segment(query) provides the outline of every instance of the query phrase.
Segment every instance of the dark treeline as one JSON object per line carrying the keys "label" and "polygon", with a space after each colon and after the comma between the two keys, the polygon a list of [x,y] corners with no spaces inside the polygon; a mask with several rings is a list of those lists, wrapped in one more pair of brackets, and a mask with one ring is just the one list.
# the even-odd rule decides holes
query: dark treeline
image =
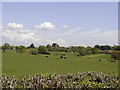
{"label": "dark treeline", "polygon": [[[87,46],[89,47],[79,46],[75,46],[65,47],[61,47],[58,45],[56,44],[58,43],[54,43],[51,45],[49,44],[45,46],[49,51],[67,51],[65,52],[70,51],[71,51],[75,52],[79,50],[80,49],[86,49],[84,48],[88,49],[92,49],[95,48],[101,50],[120,50],[120,46],[114,45],[115,46],[103,45],[96,45],[93,47]],[[38,47],[42,45],[40,45],[37,47],[35,47],[33,43],[29,46],[27,47],[23,45],[15,46],[11,46],[9,43],[5,43],[2,47],[3,52],[6,48],[6,50],[11,49],[18,49],[18,47],[27,48],[25,49],[34,48],[40,48]]]}
{"label": "dark treeline", "polygon": [[120,59],[120,46],[115,46],[117,45],[112,46],[106,45],[96,45],[93,47],[88,46],[86,47],[82,46],[78,46],[62,47],[57,44],[58,43],[54,43],[51,45],[49,44],[45,46],[41,45],[37,46],[39,47],[34,47],[36,46],[32,43],[29,47],[28,45],[27,47],[22,45],[16,46],[12,46],[8,43],[5,43],[2,47],[3,52],[5,52],[7,50],[16,50],[16,52],[18,52],[22,53],[26,51],[26,49],[29,49],[28,53],[34,55],[41,54],[45,54],[50,55],[50,51],[56,51],[69,52],[73,52],[71,53],[76,52],[79,54],[76,56],[81,56],[95,54],[110,54],[114,57],[112,58],[119,59]]}
{"label": "dark treeline", "polygon": [[[57,43],[53,43],[52,45],[49,44],[43,47],[47,48],[49,51],[59,51],[72,52],[77,52],[81,49],[87,49],[87,51],[92,50],[90,49],[95,49],[98,50],[96,49],[103,50],[118,50],[119,51],[120,50],[120,46],[114,45],[115,46],[103,45],[96,45],[93,47],[87,46],[89,47],[80,46],[76,46],[64,47],[60,47]],[[29,46],[25,47],[27,46],[22,45],[16,46],[12,46],[8,43],[5,43],[2,47],[2,49],[3,51],[11,49],[15,49],[18,50],[19,48],[23,48],[27,49],[32,48],[36,48],[36,49],[40,47],[41,46],[43,45],[39,45],[38,47],[35,47],[33,43]]]}

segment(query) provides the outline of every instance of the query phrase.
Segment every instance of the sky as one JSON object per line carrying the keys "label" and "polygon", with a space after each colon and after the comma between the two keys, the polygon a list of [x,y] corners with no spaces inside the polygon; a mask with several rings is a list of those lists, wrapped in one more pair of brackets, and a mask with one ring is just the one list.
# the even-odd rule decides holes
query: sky
{"label": "sky", "polygon": [[3,27],[2,34],[3,43],[9,43],[12,45],[25,45],[27,46],[33,43],[37,46],[40,45],[44,45],[51,44],[55,42],[59,44],[61,46],[71,46],[75,45],[86,46],[93,46],[97,44],[104,45],[117,45],[118,41],[118,3],[116,2],[64,2],[15,2],[3,2],[2,7],[2,26],[0,26],[0,30]]}

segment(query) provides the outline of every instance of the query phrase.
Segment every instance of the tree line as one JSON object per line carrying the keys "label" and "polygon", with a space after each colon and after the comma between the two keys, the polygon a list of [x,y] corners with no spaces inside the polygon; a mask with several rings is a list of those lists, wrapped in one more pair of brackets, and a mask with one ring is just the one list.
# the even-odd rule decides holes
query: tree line
{"label": "tree line", "polygon": [[[34,55],[41,54],[45,54],[50,55],[50,52],[48,51],[55,51],[70,52],[76,52],[79,54],[76,56],[81,56],[95,54],[111,54],[114,59],[118,59],[119,61],[120,57],[120,46],[114,45],[115,46],[103,45],[95,45],[94,47],[86,46],[88,47],[80,46],[75,46],[65,47],[61,47],[58,45],[54,43],[51,45],[49,44],[45,46],[39,45],[38,47],[34,47],[36,46],[32,43],[33,44],[29,44],[31,45],[27,47],[22,45],[16,46],[12,46],[8,43],[5,43],[2,47],[2,51],[5,52],[7,51],[5,50],[16,50],[16,52],[23,53],[27,50],[25,49],[29,49],[28,53]],[[112,50],[112,54],[111,52]]]}

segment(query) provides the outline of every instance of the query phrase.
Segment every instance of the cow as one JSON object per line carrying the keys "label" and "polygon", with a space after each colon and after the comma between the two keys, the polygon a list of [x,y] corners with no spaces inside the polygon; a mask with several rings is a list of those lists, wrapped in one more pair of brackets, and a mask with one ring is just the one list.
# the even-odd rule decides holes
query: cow
{"label": "cow", "polygon": [[44,56],[47,58],[49,56]]}
{"label": "cow", "polygon": [[66,59],[66,57],[63,58]]}
{"label": "cow", "polygon": [[111,62],[116,62],[116,60],[112,60]]}

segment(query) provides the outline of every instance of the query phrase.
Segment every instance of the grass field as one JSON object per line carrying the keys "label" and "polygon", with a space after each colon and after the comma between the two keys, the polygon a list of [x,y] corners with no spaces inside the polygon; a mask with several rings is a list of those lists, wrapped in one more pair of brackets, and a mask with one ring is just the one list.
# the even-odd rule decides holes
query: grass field
{"label": "grass field", "polygon": [[[72,53],[68,52],[64,54],[66,54],[66,59],[56,59],[60,56],[58,55],[53,55],[55,54],[59,54],[64,52],[49,52],[52,54],[47,57],[48,58],[44,57],[47,55],[32,55],[25,53],[20,53],[14,51],[14,50],[10,50],[4,53],[3,51],[2,56],[3,74],[5,73],[9,75],[16,75],[16,77],[21,77],[25,75],[33,75],[39,73],[55,73],[60,74],[75,73],[79,72],[96,71],[100,71],[106,73],[113,73],[113,71],[116,75],[118,72],[118,63],[116,62],[112,62],[108,61],[111,60],[111,56],[110,55],[102,54],[91,55],[87,56],[75,56],[78,54],[74,53]],[[89,56],[92,58],[90,59],[89,60]],[[99,61],[100,60],[102,61]]]}

